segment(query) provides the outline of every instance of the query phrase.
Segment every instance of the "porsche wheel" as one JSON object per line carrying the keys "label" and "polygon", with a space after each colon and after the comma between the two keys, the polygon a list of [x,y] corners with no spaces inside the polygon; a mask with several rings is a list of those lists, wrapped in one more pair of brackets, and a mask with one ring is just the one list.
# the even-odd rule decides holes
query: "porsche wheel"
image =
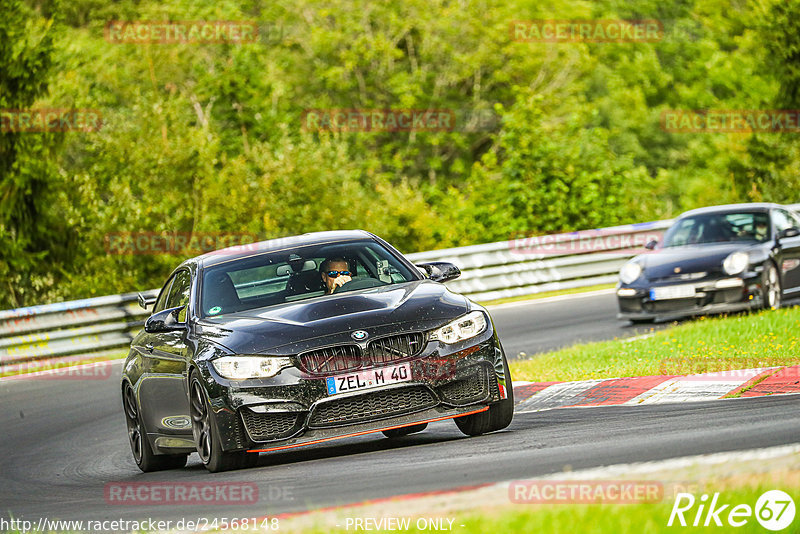
{"label": "porsche wheel", "polygon": [[772,262],[768,262],[763,273],[763,293],[764,291],[763,305],[764,309],[778,309],[781,305],[781,284],[777,269]]}

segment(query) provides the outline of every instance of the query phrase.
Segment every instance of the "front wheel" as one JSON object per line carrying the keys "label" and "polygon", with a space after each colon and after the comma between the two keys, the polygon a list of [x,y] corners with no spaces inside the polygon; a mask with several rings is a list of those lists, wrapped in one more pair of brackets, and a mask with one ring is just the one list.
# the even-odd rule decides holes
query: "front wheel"
{"label": "front wheel", "polygon": [[505,370],[505,386],[507,394],[507,398],[490,405],[488,410],[480,413],[459,417],[455,419],[455,423],[461,432],[467,435],[474,436],[503,429],[510,425],[513,418],[514,408],[514,397],[511,377],[507,361],[505,355],[503,355],[503,363]]}
{"label": "front wheel", "polygon": [[166,455],[156,455],[153,451],[146,436],[134,390],[130,384],[126,384],[123,389],[123,406],[126,418],[129,442],[134,460],[141,471],[146,472],[180,468],[186,466],[188,454]]}
{"label": "front wheel", "polygon": [[259,455],[255,453],[248,453],[244,451],[227,452],[222,449],[221,441],[216,429],[211,420],[209,406],[204,389],[196,372],[192,372],[190,383],[190,410],[194,440],[199,457],[207,470],[213,473],[244,468],[253,467],[257,464]]}
{"label": "front wheel", "polygon": [[768,262],[765,267],[763,274],[763,309],[778,309],[781,305],[781,284],[777,269],[772,262]]}

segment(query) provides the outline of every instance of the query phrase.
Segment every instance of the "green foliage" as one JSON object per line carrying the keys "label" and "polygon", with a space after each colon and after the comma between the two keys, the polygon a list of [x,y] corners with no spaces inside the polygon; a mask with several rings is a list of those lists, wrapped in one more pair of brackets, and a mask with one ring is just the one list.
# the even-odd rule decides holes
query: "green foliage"
{"label": "green foliage", "polygon": [[[101,131],[46,134],[0,132],[0,308],[154,287],[183,257],[168,255],[127,256],[107,254],[107,235],[122,232],[248,232],[266,238],[324,229],[361,228],[376,232],[406,252],[506,239],[514,234],[559,232],[662,218],[699,205],[750,200],[796,201],[798,149],[792,134],[670,134],[660,127],[661,112],[671,109],[750,109],[798,106],[798,1],[603,0],[588,2],[514,0],[370,2],[366,0],[232,1],[76,0],[63,4],[0,0],[0,108],[91,108],[103,113]],[[438,109],[495,114],[497,119],[476,130],[459,125],[451,132],[314,132],[303,129],[303,111],[311,109]],[[532,43],[512,41],[508,28],[513,19],[660,19],[665,38],[656,43]],[[109,21],[170,21],[227,20],[257,22],[261,37],[254,43],[120,44],[106,40],[103,29]]]}
{"label": "green foliage", "polygon": [[631,156],[618,156],[609,149],[609,131],[601,127],[588,127],[592,110],[575,102],[572,114],[560,120],[548,120],[541,108],[541,99],[524,96],[504,116],[503,130],[492,152],[476,167],[468,183],[469,201],[464,210],[464,217],[471,216],[477,224],[473,229],[476,239],[481,235],[495,241],[528,232],[534,227],[543,234],[613,225],[629,221],[642,213],[639,209],[652,185],[645,168],[634,166]]}
{"label": "green foliage", "polygon": [[762,3],[763,15],[761,26],[764,32],[766,48],[768,52],[769,64],[775,69],[780,86],[779,103],[789,108],[800,108],[800,19],[797,15],[800,11],[800,3],[796,0],[770,0]]}
{"label": "green foliage", "polygon": [[[52,276],[52,272],[69,260],[68,245],[71,231],[63,228],[57,209],[61,204],[60,180],[54,160],[54,150],[60,142],[54,134],[37,134],[17,132],[5,127],[0,133],[0,244],[0,305],[16,306],[32,297],[38,297]],[[0,0],[0,63],[2,70],[0,77],[0,110],[28,110],[35,101],[46,93],[52,64],[54,32],[52,19],[31,8],[20,0]]]}
{"label": "green foliage", "polygon": [[743,315],[704,317],[636,338],[579,344],[515,362],[511,367],[512,376],[517,380],[560,381],[663,375],[683,375],[700,373],[797,365],[800,361],[797,351],[798,339],[795,331],[800,323],[800,309],[788,308]]}
{"label": "green foliage", "polygon": [[[730,161],[730,167],[739,197],[757,200],[770,200],[778,202],[795,202],[800,185],[800,147],[795,134],[778,136],[769,134],[754,135],[746,140],[746,156]],[[760,34],[764,39],[766,55],[762,70],[773,77],[778,88],[770,104],[777,109],[800,109],[800,10],[800,3],[796,0],[766,0],[758,4],[756,13]]]}

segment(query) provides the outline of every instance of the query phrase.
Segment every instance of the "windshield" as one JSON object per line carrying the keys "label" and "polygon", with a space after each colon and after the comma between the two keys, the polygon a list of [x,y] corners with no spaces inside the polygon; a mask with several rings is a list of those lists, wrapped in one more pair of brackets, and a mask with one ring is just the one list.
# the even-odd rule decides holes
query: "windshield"
{"label": "windshield", "polygon": [[768,212],[746,212],[744,213],[724,213],[700,215],[681,219],[669,229],[664,238],[664,247],[672,247],[708,243],[735,242],[763,242],[769,239],[770,233],[770,226]]}
{"label": "windshield", "polygon": [[203,273],[200,308],[202,317],[215,316],[322,296],[406,282],[417,279],[419,275],[413,273],[391,253],[378,243],[370,240],[360,240],[307,246],[240,259],[205,269]]}

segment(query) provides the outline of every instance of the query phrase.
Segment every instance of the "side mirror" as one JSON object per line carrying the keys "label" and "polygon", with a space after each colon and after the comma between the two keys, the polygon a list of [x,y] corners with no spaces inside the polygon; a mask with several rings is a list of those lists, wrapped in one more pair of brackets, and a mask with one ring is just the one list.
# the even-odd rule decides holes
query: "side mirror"
{"label": "side mirror", "polygon": [[800,229],[796,227],[790,227],[779,232],[777,236],[778,239],[788,238],[795,237],[800,235]]}
{"label": "side mirror", "polygon": [[178,314],[184,309],[184,305],[180,307],[172,308],[163,310],[152,315],[145,321],[144,328],[145,332],[151,333],[155,333],[181,330],[185,328],[186,322],[178,322]]}
{"label": "side mirror", "polygon": [[658,243],[658,239],[653,239],[645,244],[645,249],[650,250],[654,250],[656,247]]}
{"label": "side mirror", "polygon": [[427,263],[416,264],[417,267],[423,270],[427,273],[429,279],[436,282],[445,282],[459,277],[461,273],[460,269],[454,264],[446,262],[429,262]]}

